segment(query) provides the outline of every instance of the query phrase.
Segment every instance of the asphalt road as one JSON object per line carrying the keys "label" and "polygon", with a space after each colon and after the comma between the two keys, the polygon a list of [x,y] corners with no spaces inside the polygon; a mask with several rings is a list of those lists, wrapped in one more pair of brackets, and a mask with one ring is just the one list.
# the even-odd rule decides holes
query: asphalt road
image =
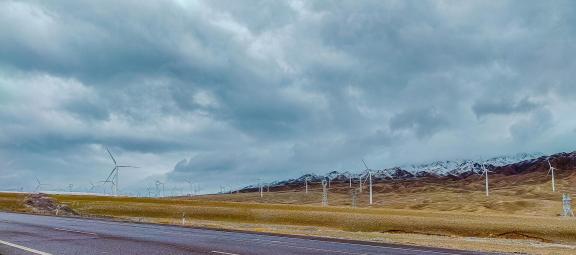
{"label": "asphalt road", "polygon": [[325,239],[306,238],[227,231],[223,231],[162,225],[130,223],[87,219],[54,217],[6,213],[0,213],[0,255],[25,254],[55,255],[60,254],[120,254],[124,255],[139,254],[201,254],[246,255],[250,254],[259,255],[292,254],[298,255],[325,254],[355,255],[364,254],[389,254],[398,255],[417,254],[421,255],[478,254],[486,254],[473,252],[373,243],[364,243]]}

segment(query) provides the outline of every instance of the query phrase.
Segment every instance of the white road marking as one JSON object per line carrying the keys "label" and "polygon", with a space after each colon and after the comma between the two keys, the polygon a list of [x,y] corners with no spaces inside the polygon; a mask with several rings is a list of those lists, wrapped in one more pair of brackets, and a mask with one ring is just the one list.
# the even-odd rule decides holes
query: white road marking
{"label": "white road marking", "polygon": [[53,228],[53,229],[61,231],[76,233],[91,235],[97,235],[96,233],[81,231],[68,229],[60,228]]}
{"label": "white road marking", "polygon": [[238,255],[240,254],[231,253],[216,251],[211,251],[211,253],[221,254],[228,255]]}
{"label": "white road marking", "polygon": [[0,244],[2,244],[13,247],[19,249],[36,254],[41,255],[52,255],[52,254],[40,251],[34,249],[19,245],[15,244],[0,240]]}

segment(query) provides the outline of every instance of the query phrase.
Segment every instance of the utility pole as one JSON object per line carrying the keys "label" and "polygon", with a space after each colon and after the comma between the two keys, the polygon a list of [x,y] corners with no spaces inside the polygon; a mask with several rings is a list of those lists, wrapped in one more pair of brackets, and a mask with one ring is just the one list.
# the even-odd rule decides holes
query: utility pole
{"label": "utility pole", "polygon": [[563,216],[568,217],[574,217],[574,214],[571,208],[571,203],[572,199],[570,198],[569,194],[565,193],[563,195]]}
{"label": "utility pole", "polygon": [[327,186],[327,182],[324,178],[322,181],[323,191],[322,202],[322,206],[324,207],[328,206],[328,201]]}

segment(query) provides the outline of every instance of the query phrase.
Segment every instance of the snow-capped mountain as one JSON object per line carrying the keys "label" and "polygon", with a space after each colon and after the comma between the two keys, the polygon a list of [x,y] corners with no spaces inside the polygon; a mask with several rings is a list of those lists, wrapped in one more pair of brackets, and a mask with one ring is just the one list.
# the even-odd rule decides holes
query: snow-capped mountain
{"label": "snow-capped mountain", "polygon": [[528,160],[534,160],[545,155],[541,153],[520,153],[518,154],[494,157],[489,159],[469,160],[438,161],[432,163],[413,165],[406,165],[399,167],[402,169],[414,174],[425,172],[440,175],[458,175],[469,171],[477,172],[481,171],[482,165],[488,168],[498,167],[512,164]]}
{"label": "snow-capped mountain", "polygon": [[[516,165],[531,165],[546,155],[540,153],[519,153],[519,154],[500,156],[487,159],[467,160],[459,160],[437,161],[432,163],[403,165],[396,167],[384,169],[372,169],[372,175],[375,180],[394,179],[409,179],[419,177],[442,177],[451,176],[457,178],[469,176],[475,173],[480,173],[483,167],[492,170],[498,168],[508,167]],[[267,184],[271,187],[301,185],[307,180],[310,182],[319,182],[325,178],[334,181],[347,181],[350,177],[354,179],[365,178],[367,171],[363,169],[354,173],[346,171],[344,172],[332,171],[323,175],[315,174],[306,174],[294,179],[277,181]],[[260,186],[256,185],[246,186],[243,190],[257,189]]]}

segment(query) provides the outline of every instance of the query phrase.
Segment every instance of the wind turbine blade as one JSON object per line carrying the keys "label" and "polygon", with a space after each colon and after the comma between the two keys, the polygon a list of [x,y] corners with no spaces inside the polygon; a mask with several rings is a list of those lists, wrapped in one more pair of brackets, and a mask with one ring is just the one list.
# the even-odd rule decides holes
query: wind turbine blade
{"label": "wind turbine blade", "polygon": [[364,184],[368,181],[368,174],[366,174],[364,179],[362,182],[362,174],[360,177],[360,181],[363,185]]}
{"label": "wind turbine blade", "polygon": [[363,159],[362,160],[362,161],[367,171],[368,170],[369,170],[368,166],[367,165]]}
{"label": "wind turbine blade", "polygon": [[548,163],[550,168],[552,168],[551,164],[549,160],[547,160]]}
{"label": "wind turbine blade", "polygon": [[141,167],[134,166],[124,165],[120,165],[122,166],[117,166],[118,168],[122,167],[123,168],[139,168]]}
{"label": "wind turbine blade", "polygon": [[108,147],[105,147],[107,152],[108,152],[108,153],[110,157],[116,166],[117,163],[111,152],[109,151]]}
{"label": "wind turbine blade", "polygon": [[114,167],[112,171],[110,173],[108,177],[107,177],[105,182],[110,182],[110,179],[114,173],[117,169],[117,167]]}

